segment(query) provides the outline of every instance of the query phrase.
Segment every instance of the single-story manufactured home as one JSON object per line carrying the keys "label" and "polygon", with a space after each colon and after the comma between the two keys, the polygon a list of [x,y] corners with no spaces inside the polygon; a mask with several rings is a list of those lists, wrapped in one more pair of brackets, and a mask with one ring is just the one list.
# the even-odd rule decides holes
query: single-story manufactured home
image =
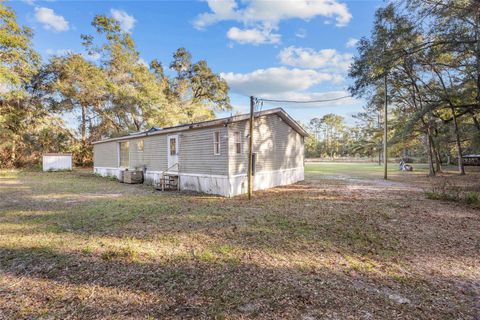
{"label": "single-story manufactured home", "polygon": [[[94,142],[94,173],[104,176],[113,176],[120,179],[124,170],[143,170],[145,183],[156,184],[167,175],[178,176],[178,189],[189,190],[230,197],[247,192],[248,151],[249,131],[249,114],[207,121],[164,128],[153,128],[147,131],[116,138],[112,138]],[[257,112],[254,115],[253,153],[253,189],[257,190],[295,183],[304,179],[304,138],[309,134],[281,108]]]}

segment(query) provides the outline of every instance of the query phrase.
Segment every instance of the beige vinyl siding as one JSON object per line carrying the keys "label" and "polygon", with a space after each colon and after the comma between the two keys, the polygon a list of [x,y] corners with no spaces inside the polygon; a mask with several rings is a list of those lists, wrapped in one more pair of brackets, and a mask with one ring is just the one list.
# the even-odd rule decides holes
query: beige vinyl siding
{"label": "beige vinyl siding", "polygon": [[[201,129],[197,129],[175,133],[173,135],[178,134],[179,138],[179,160],[180,171],[181,173],[228,175],[227,127],[216,127]],[[168,134],[163,134],[144,137],[136,139],[129,139],[129,157],[130,169],[143,169],[144,165],[149,171],[163,171],[167,169],[167,138]],[[122,141],[116,141],[96,144],[95,145],[95,158],[102,159],[109,158],[110,167],[118,167],[118,156],[117,145]],[[220,155],[214,155],[214,131],[220,131]],[[143,138],[144,143],[144,151],[139,151],[137,142]],[[116,152],[111,152],[113,147]]]}
{"label": "beige vinyl siding", "polygon": [[117,142],[107,142],[105,143],[95,144],[93,148],[93,152],[94,164],[95,167],[118,167],[118,155]]}
{"label": "beige vinyl siding", "polygon": [[[223,126],[190,130],[179,133],[179,170],[183,173],[203,174],[224,175],[228,175],[228,145],[227,128]],[[214,131],[220,131],[220,155],[214,155]]]}
{"label": "beige vinyl siding", "polygon": [[[254,134],[254,142],[253,151],[257,153],[256,166],[256,171],[269,171],[300,167],[303,166],[304,148],[303,137],[298,133],[278,116],[274,114],[260,117],[255,119]],[[247,173],[248,167],[248,134],[249,128],[248,121],[233,123],[229,125],[229,170],[231,175]],[[234,132],[240,132],[242,143],[242,153],[237,155],[234,137]]]}
{"label": "beige vinyl siding", "polygon": [[[142,169],[145,167],[151,171],[162,171],[167,169],[167,135],[154,135],[130,140],[130,168],[135,169]],[[138,150],[138,141],[143,140],[143,151]]]}

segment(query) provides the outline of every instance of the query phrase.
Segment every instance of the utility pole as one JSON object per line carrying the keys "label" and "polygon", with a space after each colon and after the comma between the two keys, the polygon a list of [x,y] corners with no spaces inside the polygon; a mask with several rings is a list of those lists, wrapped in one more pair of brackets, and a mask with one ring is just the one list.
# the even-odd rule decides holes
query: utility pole
{"label": "utility pole", "polygon": [[250,95],[250,109],[249,130],[249,150],[248,154],[249,158],[248,161],[248,199],[250,200],[252,195],[253,185],[252,171],[253,167],[253,131],[254,109],[254,97]]}
{"label": "utility pole", "polygon": [[388,116],[388,103],[387,82],[387,73],[385,73],[384,78],[385,103],[384,108],[384,144],[384,148],[383,152],[384,152],[383,156],[384,160],[384,180],[388,179],[387,174],[387,160],[388,162],[387,155],[387,142]]}

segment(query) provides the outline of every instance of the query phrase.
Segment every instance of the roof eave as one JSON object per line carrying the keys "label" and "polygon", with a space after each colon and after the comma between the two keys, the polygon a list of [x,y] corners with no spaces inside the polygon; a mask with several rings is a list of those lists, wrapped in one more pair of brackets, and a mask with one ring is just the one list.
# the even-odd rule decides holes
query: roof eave
{"label": "roof eave", "polygon": [[[190,124],[152,132],[147,132],[139,134],[107,139],[93,142],[92,144],[97,144],[115,141],[121,141],[140,138],[143,137],[163,134],[184,131],[192,129],[205,128],[209,127],[216,126],[226,125],[230,123],[248,120],[249,118],[249,114],[243,114],[245,115],[232,116],[232,117],[213,120],[209,121]],[[277,114],[285,121],[296,131],[304,137],[308,137],[309,135],[298,122],[297,122],[287,113],[281,108],[272,109],[258,112],[254,114],[255,117],[267,115],[272,114]]]}
{"label": "roof eave", "polygon": [[309,137],[309,135],[307,131],[295,120],[282,108],[277,108],[279,109],[279,113],[284,117],[284,120],[288,121],[290,126],[295,129],[298,133],[305,137]]}

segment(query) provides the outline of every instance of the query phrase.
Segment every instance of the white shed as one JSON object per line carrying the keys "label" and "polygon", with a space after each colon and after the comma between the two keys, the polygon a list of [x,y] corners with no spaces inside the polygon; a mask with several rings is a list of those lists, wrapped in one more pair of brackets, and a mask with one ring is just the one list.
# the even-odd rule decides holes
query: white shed
{"label": "white shed", "polygon": [[43,171],[69,170],[72,170],[72,154],[70,153],[45,153],[47,154],[43,154]]}

